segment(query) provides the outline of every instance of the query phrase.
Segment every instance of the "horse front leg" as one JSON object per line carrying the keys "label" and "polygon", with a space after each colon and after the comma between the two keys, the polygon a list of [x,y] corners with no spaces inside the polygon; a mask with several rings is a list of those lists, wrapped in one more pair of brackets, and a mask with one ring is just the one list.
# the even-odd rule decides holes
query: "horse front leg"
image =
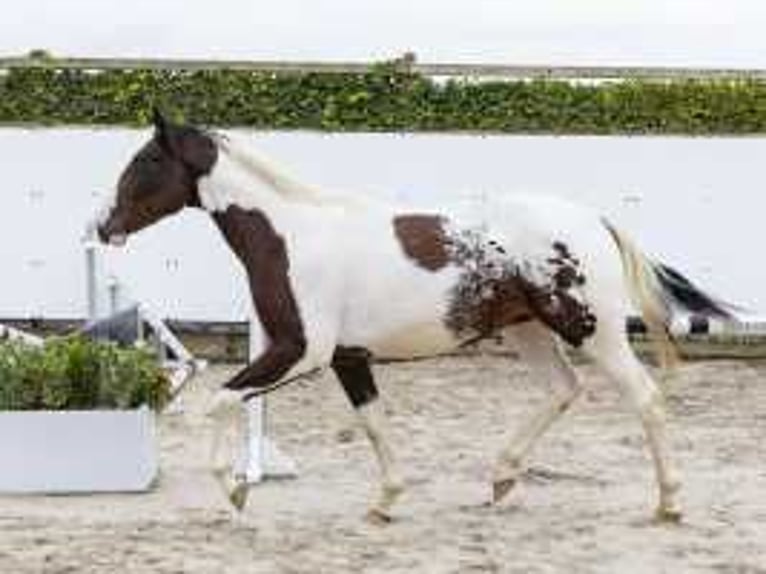
{"label": "horse front leg", "polygon": [[[213,419],[213,428],[210,449],[210,464],[214,475],[234,507],[240,512],[246,504],[249,489],[245,470],[249,467],[247,442],[248,438],[247,412],[244,403],[250,394],[267,389],[274,385],[278,385],[293,366],[304,356],[306,345],[302,336],[274,341],[258,359],[241,370],[216,394],[210,414]],[[233,470],[231,449],[223,449],[224,437],[227,427],[233,430],[235,447],[244,457]]]}
{"label": "horse front leg", "polygon": [[210,467],[216,480],[235,509],[241,511],[246,503],[248,492],[247,478],[245,474],[247,467],[248,460],[240,460],[236,466],[232,462],[235,458],[235,451],[247,455],[247,428],[246,419],[247,415],[245,406],[239,393],[221,389],[215,396],[210,413],[213,425],[209,453]]}
{"label": "horse front leg", "polygon": [[370,354],[363,348],[337,347],[332,359],[331,366],[356,412],[374,450],[381,473],[381,492],[377,501],[373,503],[367,515],[369,521],[377,523],[386,523],[391,521],[391,509],[404,490],[404,484],[398,469],[388,438],[385,417],[371,370],[370,363]]}

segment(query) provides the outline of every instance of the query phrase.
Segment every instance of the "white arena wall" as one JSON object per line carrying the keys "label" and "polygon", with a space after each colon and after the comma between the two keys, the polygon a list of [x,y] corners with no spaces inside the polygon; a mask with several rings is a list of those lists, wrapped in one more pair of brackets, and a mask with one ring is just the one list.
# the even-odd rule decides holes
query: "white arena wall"
{"label": "white arena wall", "polygon": [[[519,191],[554,194],[589,203],[632,232],[644,249],[677,267],[718,295],[759,311],[766,310],[766,268],[759,248],[766,244],[765,138],[586,137],[357,134],[330,135],[307,132],[237,132],[236,137],[245,138],[302,179],[327,187],[396,198],[425,205]],[[0,317],[80,318],[86,316],[85,263],[81,241],[86,224],[113,185],[121,168],[149,131],[120,129],[32,129],[0,128],[3,205],[0,214]],[[251,307],[242,272],[205,214],[189,210],[133,237],[124,251],[109,250],[102,262],[130,287],[130,295],[148,303],[163,317],[190,320],[243,320]]]}

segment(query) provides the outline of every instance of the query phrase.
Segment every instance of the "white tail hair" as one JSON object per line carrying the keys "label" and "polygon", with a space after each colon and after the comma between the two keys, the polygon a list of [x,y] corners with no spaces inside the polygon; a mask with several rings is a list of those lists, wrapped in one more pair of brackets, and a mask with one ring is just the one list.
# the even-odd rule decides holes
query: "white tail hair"
{"label": "white tail hair", "polygon": [[651,262],[626,235],[604,220],[603,222],[615,241],[621,256],[626,283],[632,300],[641,313],[643,321],[651,338],[655,345],[660,365],[663,370],[667,372],[672,371],[677,364],[679,359],[677,348],[669,332],[670,312],[669,306],[664,296],[662,287],[658,279]]}

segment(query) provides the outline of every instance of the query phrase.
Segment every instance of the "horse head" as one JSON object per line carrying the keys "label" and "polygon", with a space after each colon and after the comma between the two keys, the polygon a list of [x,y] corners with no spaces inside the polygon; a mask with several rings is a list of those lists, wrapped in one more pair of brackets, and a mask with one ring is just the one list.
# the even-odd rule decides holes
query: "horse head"
{"label": "horse head", "polygon": [[210,173],[216,162],[218,149],[213,137],[198,128],[184,125],[176,125],[165,119],[159,111],[155,110],[153,116],[154,134],[134,155],[119,177],[115,197],[96,225],[98,236],[101,241],[119,245],[123,244],[129,234],[136,232],[185,207],[199,205],[197,185],[200,178]]}

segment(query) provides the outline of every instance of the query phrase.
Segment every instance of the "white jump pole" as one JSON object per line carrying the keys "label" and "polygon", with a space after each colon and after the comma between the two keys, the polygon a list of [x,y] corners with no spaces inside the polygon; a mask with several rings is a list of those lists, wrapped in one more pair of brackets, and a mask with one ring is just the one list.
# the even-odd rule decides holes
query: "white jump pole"
{"label": "white jump pole", "polygon": [[[252,484],[261,482],[267,479],[277,479],[294,478],[297,474],[297,469],[294,461],[279,450],[274,442],[269,439],[267,432],[267,400],[263,397],[255,397],[246,403],[247,415],[247,426],[248,436],[246,448],[246,471],[247,481]],[[251,321],[249,341],[249,357],[255,356],[262,347],[263,335],[259,324]]]}
{"label": "white jump pole", "polygon": [[248,443],[246,447],[248,450],[248,466],[246,472],[247,478],[249,483],[257,483],[262,481],[265,477],[265,460],[264,446],[266,430],[265,404],[262,397],[255,397],[248,402],[245,408],[247,409],[247,419]]}
{"label": "white jump pole", "polygon": [[84,241],[84,245],[86,272],[86,291],[87,313],[88,320],[92,322],[98,320],[97,267],[97,243],[94,236],[96,230],[90,231],[89,229]]}

